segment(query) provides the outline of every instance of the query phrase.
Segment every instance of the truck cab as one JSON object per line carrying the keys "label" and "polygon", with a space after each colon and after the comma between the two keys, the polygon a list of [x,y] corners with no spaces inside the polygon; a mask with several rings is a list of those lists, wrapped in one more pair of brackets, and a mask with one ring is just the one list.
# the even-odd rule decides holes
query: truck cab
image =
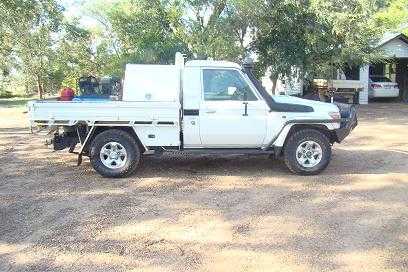
{"label": "truck cab", "polygon": [[[267,139],[268,121],[268,106],[247,76],[237,64],[225,62],[207,61],[192,61],[187,63],[182,77],[189,80],[183,80],[183,110],[184,148],[261,148]],[[270,125],[269,129],[274,129]]]}
{"label": "truck cab", "polygon": [[[219,61],[191,61],[186,63],[184,70],[183,77],[189,80],[183,80],[183,114],[184,148],[255,148],[266,149],[271,147],[271,143],[277,145],[282,143],[273,141],[279,135],[282,128],[288,128],[300,123],[316,128],[319,122],[329,131],[339,129],[341,125],[341,118],[338,106],[334,104],[308,100],[287,96],[270,96],[253,76],[250,69],[246,69],[234,63]],[[336,136],[332,136],[332,140],[336,141]]]}
{"label": "truck cab", "polygon": [[356,110],[353,106],[319,102],[287,96],[270,96],[252,73],[252,64],[241,66],[233,62],[206,60],[196,60],[185,62],[179,54],[174,65],[127,65],[125,73],[122,101],[108,101],[101,103],[95,103],[83,101],[38,101],[29,103],[29,113],[31,124],[52,129],[55,135],[52,141],[56,150],[68,148],[73,153],[76,145],[80,145],[78,162],[82,161],[82,155],[89,156],[94,169],[104,176],[113,177],[127,176],[135,171],[141,159],[148,154],[165,152],[169,150],[200,153],[237,154],[269,154],[276,158],[283,158],[289,169],[295,173],[307,175],[319,173],[327,167],[331,157],[331,146],[336,142],[341,142],[357,124]]}

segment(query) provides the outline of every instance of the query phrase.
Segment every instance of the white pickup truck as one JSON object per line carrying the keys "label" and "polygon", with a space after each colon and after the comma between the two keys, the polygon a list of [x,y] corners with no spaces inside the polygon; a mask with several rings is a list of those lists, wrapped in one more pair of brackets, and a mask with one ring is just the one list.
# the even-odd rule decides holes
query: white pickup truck
{"label": "white pickup truck", "polygon": [[326,103],[285,96],[270,96],[252,74],[250,65],[241,66],[231,62],[207,60],[203,61],[196,60],[185,62],[181,54],[176,54],[176,65],[142,65],[128,64],[126,67],[122,97],[121,101],[32,101],[28,103],[30,123],[34,126],[48,128],[53,135],[52,142],[56,151],[68,148],[70,152],[78,154],[78,164],[82,163],[82,155],[89,156],[93,168],[104,177],[125,177],[135,172],[142,158],[149,154],[170,151],[227,154],[267,154],[283,159],[290,170],[295,173],[305,175],[317,174],[326,168],[331,158],[331,146],[336,142],[341,142],[357,124],[356,109],[352,106]]}

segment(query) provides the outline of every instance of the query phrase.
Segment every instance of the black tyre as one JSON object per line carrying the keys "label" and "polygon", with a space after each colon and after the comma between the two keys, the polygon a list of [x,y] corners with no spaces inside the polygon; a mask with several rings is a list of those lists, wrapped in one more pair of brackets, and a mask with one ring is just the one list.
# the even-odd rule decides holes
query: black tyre
{"label": "black tyre", "polygon": [[98,173],[105,177],[117,178],[129,176],[137,169],[141,159],[141,152],[139,147],[134,138],[126,132],[116,129],[110,129],[99,134],[94,138],[90,147],[90,160],[93,167]]}
{"label": "black tyre", "polygon": [[303,129],[290,136],[284,147],[284,161],[288,168],[294,173],[302,175],[314,175],[319,173],[327,167],[331,158],[331,145],[325,134],[315,129]]}

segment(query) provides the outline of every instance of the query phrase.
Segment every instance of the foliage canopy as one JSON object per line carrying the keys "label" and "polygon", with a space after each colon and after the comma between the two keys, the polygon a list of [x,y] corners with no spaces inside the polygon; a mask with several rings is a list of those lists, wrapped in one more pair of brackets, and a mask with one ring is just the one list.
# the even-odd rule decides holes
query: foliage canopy
{"label": "foliage canopy", "polygon": [[[15,81],[29,92],[36,90],[40,96],[47,92],[56,92],[62,85],[76,87],[76,79],[82,75],[122,75],[125,63],[152,63],[167,64],[172,63],[176,52],[180,51],[190,58],[209,58],[242,61],[246,55],[256,56],[259,75],[269,71],[272,79],[299,73],[304,77],[319,75],[329,77],[335,70],[374,61],[378,58],[373,49],[380,36],[386,31],[405,31],[408,14],[408,0],[250,0],[121,0],[88,2],[82,13],[75,17],[66,12],[65,8],[55,0],[5,0],[0,2],[0,50],[1,88],[11,81]],[[90,25],[80,22],[85,16],[98,23]]]}

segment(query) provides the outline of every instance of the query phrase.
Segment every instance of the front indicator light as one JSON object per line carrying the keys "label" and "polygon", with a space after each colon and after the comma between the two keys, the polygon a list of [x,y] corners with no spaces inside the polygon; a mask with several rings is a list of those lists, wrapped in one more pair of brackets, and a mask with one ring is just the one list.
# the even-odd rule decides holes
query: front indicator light
{"label": "front indicator light", "polygon": [[329,112],[329,116],[333,119],[337,120],[341,119],[341,116],[339,112]]}

